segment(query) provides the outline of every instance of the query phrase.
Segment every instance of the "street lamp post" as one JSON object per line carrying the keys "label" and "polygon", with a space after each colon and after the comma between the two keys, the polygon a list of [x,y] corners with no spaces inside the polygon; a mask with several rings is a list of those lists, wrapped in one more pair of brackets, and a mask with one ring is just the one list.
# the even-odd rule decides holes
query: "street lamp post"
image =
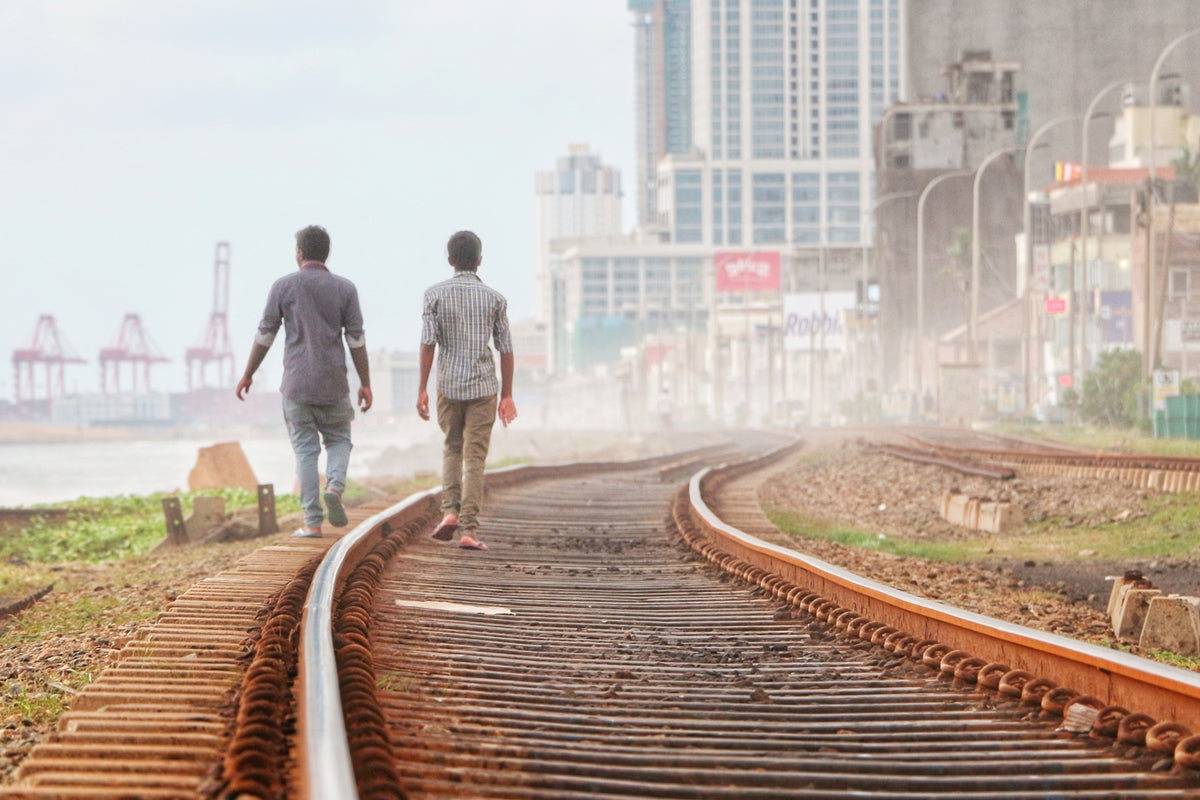
{"label": "street lamp post", "polygon": [[972,270],[971,275],[968,356],[970,362],[975,363],[977,359],[977,347],[979,307],[979,287],[981,271],[980,198],[981,179],[987,167],[1001,156],[1021,151],[1023,147],[1006,147],[993,151],[981,163],[975,172],[972,203]]}
{"label": "street lamp post", "polygon": [[[883,205],[891,201],[913,197],[917,195],[918,191],[913,190],[888,193],[877,199],[869,211],[863,211],[864,223],[868,215],[874,216]],[[869,279],[868,259],[865,232],[864,230],[862,254],[862,288],[863,312],[866,308]],[[865,392],[866,386],[866,369],[860,360],[859,366],[861,390]],[[874,233],[878,234],[878,225],[876,224]],[[875,246],[876,254],[879,248]]]}
{"label": "street lamp post", "polygon": [[[1108,92],[1129,82],[1126,78],[1109,83],[1093,97],[1083,117],[1081,141],[1080,196],[1080,258],[1082,270],[1080,291],[1081,303],[1089,285],[1088,270],[1088,245],[1090,217],[1090,203],[1088,197],[1089,126],[1099,101]],[[1080,313],[1082,354],[1088,353],[1087,336],[1086,313]],[[1082,371],[1086,372],[1087,366],[1082,357],[1079,362]],[[1098,204],[1103,211],[1103,197],[1098,193]],[[1075,384],[1075,375],[1072,373],[1072,383]]]}
{"label": "street lamp post", "polygon": [[925,272],[924,249],[924,211],[927,198],[934,187],[944,181],[954,178],[967,177],[974,173],[970,169],[940,174],[932,179],[921,191],[917,208],[916,306],[917,326],[914,353],[915,388],[922,403],[924,395],[924,361],[923,357],[925,330],[925,299],[924,280]]}
{"label": "street lamp post", "polygon": [[1151,353],[1151,325],[1152,305],[1150,297],[1155,256],[1154,208],[1154,187],[1157,149],[1156,132],[1157,102],[1156,93],[1159,74],[1166,57],[1173,48],[1187,39],[1200,34],[1200,27],[1179,35],[1165,46],[1156,60],[1149,79],[1147,105],[1149,114],[1148,127],[1149,140],[1147,151],[1148,183],[1146,210],[1147,259],[1143,271],[1143,304],[1144,376],[1150,376],[1154,367],[1152,360],[1158,353]]}
{"label": "street lamp post", "polygon": [[[1026,147],[1023,175],[1023,229],[1025,233],[1025,267],[1027,273],[1033,269],[1033,247],[1032,216],[1030,199],[1032,176],[1032,151],[1038,146],[1040,138],[1054,126],[1079,119],[1079,116],[1060,116],[1045,123],[1032,135]],[[1031,397],[1029,360],[1026,356],[1024,361],[1025,393],[1025,407],[1029,410]],[[1029,322],[1027,318],[1022,333],[1023,340],[1028,336]],[[1029,292],[1028,281],[1026,284],[1026,293],[1027,299]],[[1030,313],[1026,300],[1026,313]]]}

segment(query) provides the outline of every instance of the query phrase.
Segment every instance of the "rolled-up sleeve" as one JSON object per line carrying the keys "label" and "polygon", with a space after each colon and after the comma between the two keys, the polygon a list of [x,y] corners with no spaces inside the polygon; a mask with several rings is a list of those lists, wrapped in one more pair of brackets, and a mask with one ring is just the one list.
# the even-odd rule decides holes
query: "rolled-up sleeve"
{"label": "rolled-up sleeve", "polygon": [[270,289],[264,310],[254,340],[256,344],[269,348],[273,343],[282,324],[283,320],[280,283],[276,282]]}
{"label": "rolled-up sleeve", "polygon": [[437,311],[437,302],[432,292],[428,292],[424,295],[422,318],[421,345],[437,346],[440,336],[439,322]]}
{"label": "rolled-up sleeve", "polygon": [[498,302],[493,330],[493,339],[497,352],[504,354],[511,354],[513,349],[507,313],[507,306],[506,301],[502,300]]}
{"label": "rolled-up sleeve", "polygon": [[356,288],[351,290],[347,297],[344,309],[343,320],[344,337],[347,345],[350,349],[359,349],[365,347],[365,334],[360,304]]}

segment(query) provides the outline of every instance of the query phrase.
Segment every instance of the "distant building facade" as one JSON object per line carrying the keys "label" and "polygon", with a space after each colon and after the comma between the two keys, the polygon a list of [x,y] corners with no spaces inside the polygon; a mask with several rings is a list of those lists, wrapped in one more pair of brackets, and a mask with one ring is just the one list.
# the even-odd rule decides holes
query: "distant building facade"
{"label": "distant building facade", "polygon": [[[561,238],[604,237],[622,234],[622,192],[620,171],[604,164],[598,155],[591,153],[588,144],[571,144],[567,155],[557,159],[555,169],[535,173],[535,231],[537,262],[536,271],[538,286],[538,322],[544,325],[551,320],[553,300],[550,259],[554,240]],[[553,355],[547,348],[553,344],[544,338],[538,354],[543,364],[553,361]]]}
{"label": "distant building facade", "polygon": [[[379,412],[386,414],[407,412],[415,406],[419,382],[419,357],[417,351],[397,351],[379,350],[369,354],[374,406]],[[355,383],[353,370],[350,370],[352,389]]]}
{"label": "distant building facade", "polygon": [[[936,385],[935,373],[942,351],[930,343],[943,333],[959,328],[959,337],[966,339],[973,263],[974,171],[988,161],[987,171],[980,179],[980,307],[985,312],[1014,297],[1017,289],[1015,235],[1023,227],[1022,164],[1018,151],[1028,133],[1024,95],[1016,91],[1021,66],[1015,61],[996,60],[989,51],[967,51],[958,62],[945,66],[943,90],[928,98],[892,105],[883,112],[876,134],[878,195],[874,214],[876,222],[875,260],[880,286],[880,329],[884,387],[902,386],[920,391]],[[962,347],[948,350],[965,358],[970,349],[965,340]],[[917,284],[923,287],[923,301],[918,303]]]}
{"label": "distant building facade", "polygon": [[873,192],[872,123],[904,90],[902,73],[901,0],[826,0],[801,5],[780,0],[692,0],[693,133],[690,151],[668,155],[659,165],[657,221],[672,242],[707,244],[716,247],[766,245],[807,251],[794,260],[793,269],[815,270],[815,251],[830,248],[828,264],[842,263],[847,249],[860,248],[869,238],[864,210],[870,207]]}
{"label": "distant building facade", "polygon": [[703,246],[676,246],[642,240],[635,235],[558,240],[554,263],[553,351],[557,358],[551,369],[560,373],[584,369],[606,361],[617,361],[621,347],[635,346],[642,334],[659,330],[672,330],[677,326],[705,330],[712,301],[712,250]]}
{"label": "distant building facade", "polygon": [[653,225],[657,218],[657,164],[666,154],[688,152],[692,137],[691,0],[627,0],[633,18],[635,71],[635,142],[637,157],[637,222],[643,225]]}
{"label": "distant building facade", "polygon": [[[1199,26],[1196,5],[1192,0],[1145,0],[1133,4],[1124,0],[1004,0],[907,0],[906,28],[909,44],[905,55],[907,72],[911,79],[907,100],[931,99],[942,90],[944,65],[958,61],[965,50],[984,50],[1021,64],[1022,80],[1013,88],[1028,95],[1028,117],[1031,131],[1061,114],[1082,113],[1096,93],[1113,80],[1147,82],[1157,55],[1172,39]],[[1200,53],[1200,38],[1180,45],[1170,63],[1180,66]],[[1080,132],[1066,127],[1055,133],[1055,141],[1078,153]],[[1099,124],[1094,132],[1099,143],[1107,139],[1107,134]]]}

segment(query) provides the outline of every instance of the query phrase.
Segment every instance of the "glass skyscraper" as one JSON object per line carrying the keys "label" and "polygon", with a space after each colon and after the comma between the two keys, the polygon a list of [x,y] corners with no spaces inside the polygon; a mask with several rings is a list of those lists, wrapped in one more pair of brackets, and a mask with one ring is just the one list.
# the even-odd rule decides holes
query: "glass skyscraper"
{"label": "glass skyscraper", "polygon": [[687,154],[669,155],[657,165],[657,223],[667,228],[671,241],[729,247],[855,251],[869,244],[874,190],[872,132],[884,109],[903,95],[903,0],[691,0],[691,146]]}
{"label": "glass skyscraper", "polygon": [[632,12],[635,31],[636,131],[638,185],[638,223],[651,224],[657,219],[656,165],[667,153],[686,153],[691,147],[692,130],[691,19],[690,0],[628,0],[628,8]]}

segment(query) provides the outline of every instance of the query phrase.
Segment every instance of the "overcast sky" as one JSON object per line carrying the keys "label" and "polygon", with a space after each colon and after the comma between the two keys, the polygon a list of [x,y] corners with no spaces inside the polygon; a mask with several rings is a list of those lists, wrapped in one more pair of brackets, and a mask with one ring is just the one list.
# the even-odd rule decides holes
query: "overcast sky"
{"label": "overcast sky", "polygon": [[[88,364],[67,369],[68,391],[99,389],[98,350],[113,342],[125,313],[138,313],[157,347],[172,361],[151,371],[154,389],[180,390],[185,382],[184,349],[201,340],[212,309],[214,248],[218,240],[231,243],[230,331],[239,375],[270,283],[294,266],[294,231],[312,222],[328,227],[334,244],[328,265],[359,285],[370,349],[415,350],[419,333],[420,297],[426,285],[450,275],[443,244],[460,227],[476,230],[485,244],[481,278],[508,295],[513,322],[535,314],[533,173],[552,166],[572,142],[584,142],[623,174],[627,227],[633,218],[629,188],[634,185],[633,36],[625,0],[438,0],[323,0],[10,0],[0,5],[0,237],[3,246],[6,310],[0,317],[0,352],[11,365],[11,350],[28,345],[39,314],[54,314],[61,333]],[[13,369],[0,369],[0,398],[13,399]]]}

